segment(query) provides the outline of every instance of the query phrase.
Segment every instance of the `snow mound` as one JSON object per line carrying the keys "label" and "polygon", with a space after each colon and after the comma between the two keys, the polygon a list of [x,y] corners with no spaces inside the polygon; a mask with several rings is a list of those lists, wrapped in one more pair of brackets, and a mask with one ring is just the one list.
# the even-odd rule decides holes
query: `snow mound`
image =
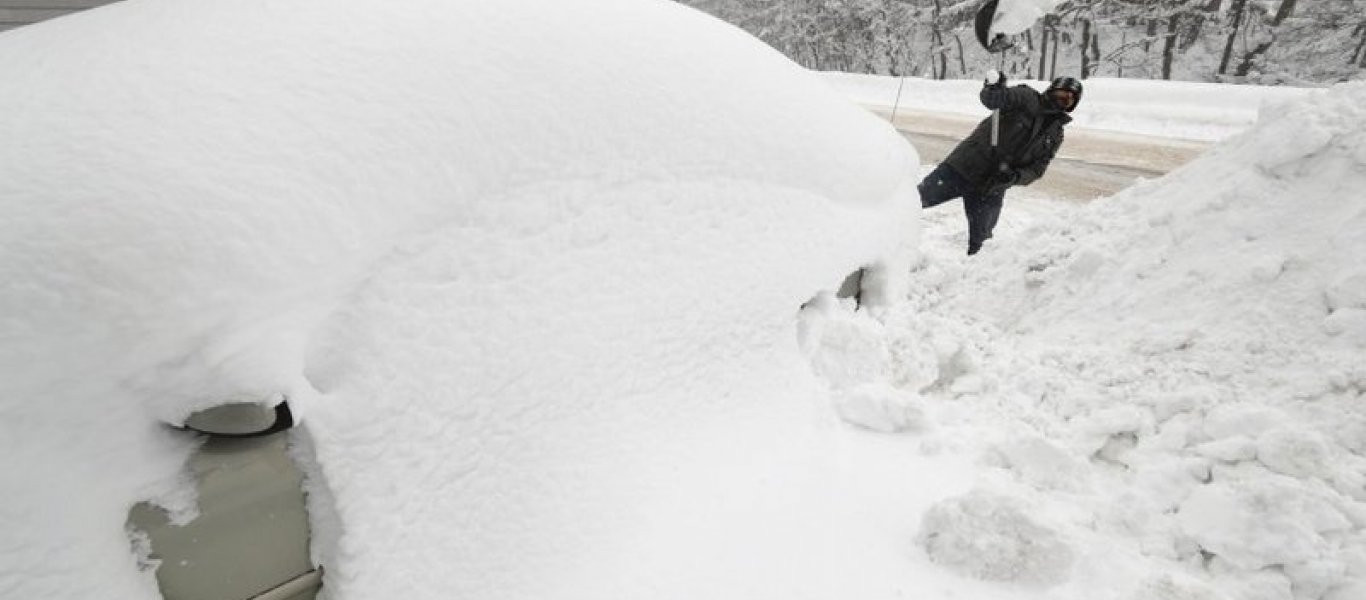
{"label": "snow mound", "polygon": [[1075,557],[1073,549],[1057,531],[1037,521],[1031,514],[1031,510],[1017,497],[975,490],[967,494],[947,499],[936,504],[925,513],[918,538],[925,551],[934,562],[971,577],[985,580],[1047,585],[1055,585],[1068,580]]}
{"label": "snow mound", "polygon": [[[1037,435],[1090,470],[1090,478],[1040,476],[1023,448],[987,449],[987,464],[1003,467],[1048,496],[1036,501],[1050,511],[1077,515],[1078,553],[1089,560],[1141,566],[1151,575],[1130,579],[1129,589],[1192,597],[1260,598],[1311,600],[1348,597],[1366,581],[1366,442],[1366,361],[1362,360],[1360,303],[1366,232],[1366,84],[1346,84],[1264,110],[1257,125],[1175,172],[1090,205],[1031,214],[1026,201],[1006,208],[1002,234],[971,261],[961,258],[961,244],[933,250],[917,265],[904,336],[955,335],[964,341],[986,393],[976,397],[937,391],[926,377],[927,415],[948,435],[967,437],[1007,425]],[[1193,573],[1198,584],[1181,584],[1177,572]],[[1106,559],[1110,545],[1133,554]],[[949,398],[969,406],[934,409]],[[927,218],[962,221],[948,212]],[[1090,479],[1087,487],[1059,484]]]}

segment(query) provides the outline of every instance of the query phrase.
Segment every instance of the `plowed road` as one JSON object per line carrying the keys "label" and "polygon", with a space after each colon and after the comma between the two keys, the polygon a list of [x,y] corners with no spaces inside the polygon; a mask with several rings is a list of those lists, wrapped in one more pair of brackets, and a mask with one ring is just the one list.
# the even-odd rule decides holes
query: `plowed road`
{"label": "plowed road", "polygon": [[[1087,129],[1069,125],[1065,130],[1065,141],[1044,177],[1029,187],[1033,190],[1062,199],[1085,201],[1114,194],[1142,178],[1156,178],[1190,161],[1211,146],[1207,142],[1172,139]],[[937,164],[955,145],[969,134],[981,119],[952,114],[923,112],[903,109],[897,111],[895,127],[911,141],[919,152],[922,163],[929,165]],[[890,116],[890,108],[870,107],[885,119]]]}

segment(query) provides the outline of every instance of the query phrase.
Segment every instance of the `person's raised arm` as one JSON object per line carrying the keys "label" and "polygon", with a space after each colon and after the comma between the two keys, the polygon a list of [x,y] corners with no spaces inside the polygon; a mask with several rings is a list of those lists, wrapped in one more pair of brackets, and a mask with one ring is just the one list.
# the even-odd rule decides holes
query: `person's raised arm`
{"label": "person's raised arm", "polygon": [[981,102],[987,109],[1008,111],[1015,110],[1022,110],[1031,114],[1037,114],[1041,109],[1040,95],[1027,85],[1022,84],[1007,88],[1005,75],[994,71],[987,76],[979,96]]}

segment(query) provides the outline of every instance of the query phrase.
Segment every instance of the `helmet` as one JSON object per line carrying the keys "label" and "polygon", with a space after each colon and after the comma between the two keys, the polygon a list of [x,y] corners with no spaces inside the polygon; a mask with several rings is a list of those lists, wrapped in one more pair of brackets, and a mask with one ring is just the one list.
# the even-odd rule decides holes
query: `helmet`
{"label": "helmet", "polygon": [[1063,76],[1053,79],[1046,93],[1046,94],[1055,90],[1066,90],[1071,92],[1075,95],[1075,99],[1071,106],[1064,109],[1069,113],[1079,105],[1083,91],[1083,86],[1080,81],[1072,77]]}

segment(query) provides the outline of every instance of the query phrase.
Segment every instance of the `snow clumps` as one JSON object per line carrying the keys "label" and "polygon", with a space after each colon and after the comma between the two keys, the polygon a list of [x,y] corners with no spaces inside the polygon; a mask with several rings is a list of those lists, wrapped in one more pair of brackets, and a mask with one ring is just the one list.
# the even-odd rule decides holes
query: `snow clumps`
{"label": "snow clumps", "polygon": [[1058,532],[1035,519],[1026,505],[1019,498],[975,489],[967,494],[942,500],[925,513],[918,540],[930,558],[935,562],[967,576],[982,580],[1044,585],[1056,585],[1068,579],[1074,560],[1074,550]]}
{"label": "snow clumps", "polygon": [[897,367],[890,343],[888,327],[870,315],[868,310],[857,309],[851,299],[841,300],[824,293],[809,303],[800,314],[799,341],[814,371],[829,387],[831,401],[839,417],[848,424],[880,433],[896,433],[921,430],[927,425],[921,405],[921,397],[916,391],[897,384]]}

